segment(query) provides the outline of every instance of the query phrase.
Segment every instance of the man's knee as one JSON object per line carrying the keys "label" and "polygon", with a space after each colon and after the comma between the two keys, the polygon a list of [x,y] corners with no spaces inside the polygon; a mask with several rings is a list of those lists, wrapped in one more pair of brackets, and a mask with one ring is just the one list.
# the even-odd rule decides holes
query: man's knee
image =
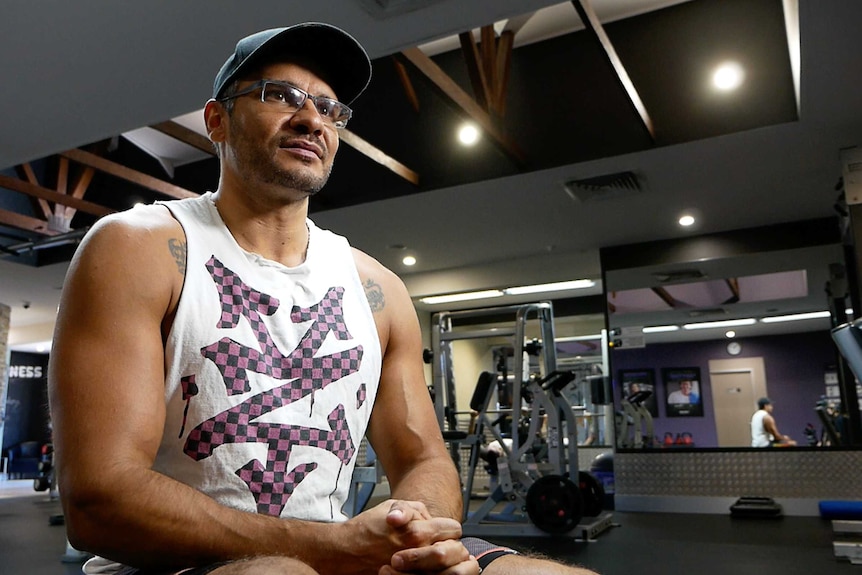
{"label": "man's knee", "polygon": [[483,570],[483,575],[598,575],[589,569],[568,565],[547,559],[522,555],[508,554],[495,559]]}
{"label": "man's knee", "polygon": [[245,559],[231,563],[213,570],[210,575],[319,575],[316,571],[301,561],[286,557],[270,556]]}

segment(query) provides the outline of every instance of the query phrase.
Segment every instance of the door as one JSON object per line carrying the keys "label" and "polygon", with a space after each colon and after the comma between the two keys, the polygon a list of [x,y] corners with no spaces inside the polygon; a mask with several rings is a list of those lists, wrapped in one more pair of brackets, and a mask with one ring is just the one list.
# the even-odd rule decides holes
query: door
{"label": "door", "polygon": [[709,364],[713,406],[719,447],[747,447],[751,444],[750,421],[756,407],[757,398],[767,395],[763,357],[724,360],[711,360]]}

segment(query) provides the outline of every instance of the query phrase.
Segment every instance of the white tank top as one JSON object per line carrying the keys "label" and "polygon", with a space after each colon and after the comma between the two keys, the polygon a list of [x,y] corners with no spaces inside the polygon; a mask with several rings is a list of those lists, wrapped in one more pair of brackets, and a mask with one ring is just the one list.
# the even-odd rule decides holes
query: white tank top
{"label": "white tank top", "polygon": [[753,416],[751,422],[752,447],[769,447],[775,439],[771,434],[767,432],[764,426],[763,421],[768,414],[766,410],[758,410]]}
{"label": "white tank top", "polygon": [[377,329],[347,240],[307,222],[310,237],[306,262],[292,269],[242,250],[220,218],[210,192],[201,197],[164,203],[186,231],[187,249],[185,281],[167,346],[166,422],[154,469],[202,491],[226,506],[269,515],[321,521],[346,520],[341,510],[347,498],[359,444],[365,433],[377,392],[381,366],[381,353]]}

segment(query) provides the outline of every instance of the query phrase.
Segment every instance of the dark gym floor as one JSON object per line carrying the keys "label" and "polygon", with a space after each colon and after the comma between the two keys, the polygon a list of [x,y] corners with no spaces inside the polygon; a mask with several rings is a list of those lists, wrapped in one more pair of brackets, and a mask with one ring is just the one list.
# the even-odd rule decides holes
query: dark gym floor
{"label": "dark gym floor", "polygon": [[[786,517],[778,519],[733,519],[726,515],[629,513],[615,512],[613,518],[615,526],[598,536],[594,542],[577,542],[567,538],[493,539],[525,551],[531,550],[562,561],[585,565],[605,575],[663,575],[692,572],[698,575],[754,574],[759,575],[818,575],[862,573],[862,567],[833,558],[831,524],[816,517]],[[0,481],[0,575],[66,575],[80,572],[80,564],[62,563],[61,558],[67,553],[64,527],[49,525],[49,516],[60,513],[59,503],[27,488],[32,482]]]}

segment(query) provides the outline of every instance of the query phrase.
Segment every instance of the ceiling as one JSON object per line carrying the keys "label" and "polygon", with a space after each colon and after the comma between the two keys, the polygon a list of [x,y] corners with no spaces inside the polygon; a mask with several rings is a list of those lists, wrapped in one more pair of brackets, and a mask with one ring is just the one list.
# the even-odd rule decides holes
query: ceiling
{"label": "ceiling", "polygon": [[[601,44],[584,27],[573,3],[550,0],[337,0],[299,4],[259,0],[250,7],[237,2],[115,3],[46,1],[9,3],[0,22],[0,45],[17,57],[0,60],[0,73],[10,81],[0,93],[0,174],[21,179],[21,165],[30,165],[40,186],[57,190],[58,152],[81,148],[147,175],[198,193],[216,186],[217,166],[209,154],[145,127],[165,122],[203,132],[199,111],[211,90],[212,77],[239,37],[258,29],[307,20],[327,21],[346,28],[364,44],[375,63],[372,87],[353,105],[355,116],[347,130],[419,177],[415,184],[358,151],[363,145],[342,145],[331,182],[312,202],[312,216],[319,225],[333,229],[398,273],[415,296],[584,278],[600,279],[599,248],[833,216],[842,168],[841,151],[862,141],[862,39],[855,28],[862,19],[862,3],[849,0],[713,0],[667,1],[592,0],[592,7],[647,113],[638,112]],[[36,341],[53,318],[71,246],[0,258],[0,301],[12,307],[12,344]],[[475,95],[457,34],[489,25],[499,34],[515,32],[503,115],[472,149],[461,148],[451,135],[460,119],[485,119],[457,97]],[[11,246],[43,239],[45,230],[23,229],[44,216],[26,193],[0,189],[0,245]],[[82,199],[115,211],[165,195],[97,170]],[[712,65],[732,57],[746,67],[746,83],[734,94],[718,95],[704,88]],[[441,88],[422,73],[412,49],[417,45],[458,88]],[[70,229],[83,231],[97,218],[78,209]],[[700,216],[697,225],[682,230],[675,220],[686,209]],[[85,171],[72,158],[68,175],[70,191]],[[417,98],[412,106],[396,62],[401,62]],[[410,269],[400,259],[409,252],[419,261]],[[562,296],[600,294],[601,283],[593,289]],[[798,67],[794,67],[794,47],[801,47]],[[468,304],[498,304],[502,299]]]}

